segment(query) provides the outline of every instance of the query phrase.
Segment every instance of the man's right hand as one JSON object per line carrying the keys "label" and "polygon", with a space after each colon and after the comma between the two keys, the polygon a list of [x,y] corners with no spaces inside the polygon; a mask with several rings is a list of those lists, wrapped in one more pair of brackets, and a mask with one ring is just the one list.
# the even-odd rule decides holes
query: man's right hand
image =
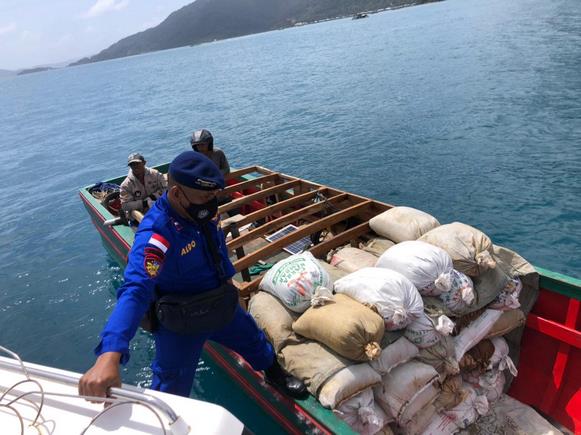
{"label": "man's right hand", "polygon": [[[100,355],[91,369],[90,369],[79,379],[78,390],[80,395],[85,396],[108,397],[109,388],[114,387],[121,387],[121,378],[119,369],[121,354],[118,352],[107,352]],[[94,403],[101,403],[97,401],[91,401]]]}

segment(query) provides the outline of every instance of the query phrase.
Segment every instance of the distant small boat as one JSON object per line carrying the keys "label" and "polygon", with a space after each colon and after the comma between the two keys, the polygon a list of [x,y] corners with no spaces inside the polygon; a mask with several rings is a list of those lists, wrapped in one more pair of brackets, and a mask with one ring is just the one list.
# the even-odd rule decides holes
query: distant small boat
{"label": "distant small boat", "polygon": [[358,19],[367,18],[368,16],[368,14],[361,12],[356,14],[355,14],[352,19]]}

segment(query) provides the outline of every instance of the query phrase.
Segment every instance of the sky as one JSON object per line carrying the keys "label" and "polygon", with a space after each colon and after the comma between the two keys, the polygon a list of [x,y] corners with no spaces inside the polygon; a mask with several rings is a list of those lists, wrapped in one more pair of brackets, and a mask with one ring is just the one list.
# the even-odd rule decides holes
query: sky
{"label": "sky", "polygon": [[0,0],[0,70],[15,70],[43,65],[70,62],[96,54],[122,38],[159,24],[172,12],[195,0]]}

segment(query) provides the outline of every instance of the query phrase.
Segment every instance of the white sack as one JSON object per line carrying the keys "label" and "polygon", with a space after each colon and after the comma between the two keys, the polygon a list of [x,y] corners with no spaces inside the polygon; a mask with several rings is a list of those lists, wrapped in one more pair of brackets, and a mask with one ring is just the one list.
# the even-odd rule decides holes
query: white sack
{"label": "white sack", "polygon": [[365,389],[381,383],[382,381],[381,377],[367,362],[346,367],[329,378],[320,388],[318,399],[322,406],[329,408],[335,408],[344,401],[354,396]]}
{"label": "white sack", "polygon": [[504,338],[500,337],[493,337],[491,341],[495,349],[490,361],[488,369],[497,369],[501,371],[508,369],[512,375],[516,377],[518,374],[517,368],[512,360],[509,355],[509,348],[508,344]]}
{"label": "white sack", "polygon": [[368,388],[349,399],[345,401],[339,406],[333,412],[346,422],[358,433],[364,435],[374,435],[392,420],[385,413],[374,401],[372,389]]}
{"label": "white sack", "polygon": [[276,263],[265,275],[260,284],[260,288],[272,294],[282,301],[285,306],[291,310],[299,313],[303,312],[312,305],[316,305],[332,298],[331,292],[332,282],[328,274],[310,252],[304,252],[289,257]]}
{"label": "white sack", "polygon": [[390,372],[394,368],[412,359],[419,354],[419,348],[413,344],[403,336],[391,344],[383,349],[379,358],[369,363],[373,369],[377,371],[379,374],[384,375]]}
{"label": "white sack", "polygon": [[431,244],[419,241],[405,241],[395,245],[383,253],[377,262],[375,266],[397,271],[403,275],[411,281],[422,295],[427,296],[436,296],[442,293],[450,290],[452,282],[452,275],[453,265],[452,260],[448,253],[440,248]]}
{"label": "white sack", "polygon": [[463,373],[462,377],[478,394],[486,397],[489,403],[496,402],[502,395],[506,380],[503,372],[498,370],[488,370],[481,374],[477,369],[468,373]]}
{"label": "white sack", "polygon": [[342,278],[335,282],[334,288],[337,293],[343,293],[364,304],[373,306],[384,319],[386,330],[395,330],[404,328],[415,318],[423,313],[423,302],[420,295],[414,285],[405,277],[397,272],[386,269],[369,267],[361,269]]}
{"label": "white sack", "polygon": [[409,207],[400,206],[394,207],[370,219],[369,224],[372,230],[376,233],[384,237],[397,243],[408,240],[415,240],[434,228],[438,227],[440,224],[434,217],[422,211]]}
{"label": "white sack", "polygon": [[462,330],[458,336],[454,337],[454,344],[456,360],[460,361],[466,352],[484,338],[492,328],[494,324],[502,314],[503,311],[487,309],[476,319],[470,323],[467,327]]}

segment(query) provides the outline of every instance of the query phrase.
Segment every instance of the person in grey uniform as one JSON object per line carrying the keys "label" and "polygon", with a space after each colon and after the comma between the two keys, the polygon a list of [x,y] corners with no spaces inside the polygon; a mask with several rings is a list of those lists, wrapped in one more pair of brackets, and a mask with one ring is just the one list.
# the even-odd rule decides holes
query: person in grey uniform
{"label": "person in grey uniform", "polygon": [[138,153],[131,153],[128,158],[128,165],[130,169],[126,178],[122,183],[120,189],[120,198],[122,211],[128,214],[135,210],[145,213],[153,204],[167,189],[167,182],[164,176],[160,172],[155,169],[146,167],[146,162],[143,156]]}
{"label": "person in grey uniform", "polygon": [[227,159],[223,151],[219,148],[214,146],[212,133],[206,129],[202,129],[194,132],[190,141],[193,150],[201,153],[213,161],[220,170],[224,176],[230,173],[230,167]]}

